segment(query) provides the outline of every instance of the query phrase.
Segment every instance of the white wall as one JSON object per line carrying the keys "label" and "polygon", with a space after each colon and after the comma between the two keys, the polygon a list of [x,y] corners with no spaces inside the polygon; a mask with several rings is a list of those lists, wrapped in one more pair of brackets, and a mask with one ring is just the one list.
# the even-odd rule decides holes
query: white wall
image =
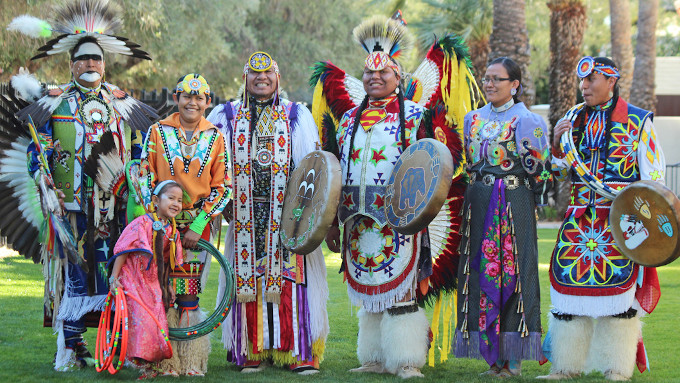
{"label": "white wall", "polygon": [[676,116],[660,116],[654,118],[654,123],[658,137],[657,137],[665,156],[667,165],[675,164],[680,162],[680,117]]}

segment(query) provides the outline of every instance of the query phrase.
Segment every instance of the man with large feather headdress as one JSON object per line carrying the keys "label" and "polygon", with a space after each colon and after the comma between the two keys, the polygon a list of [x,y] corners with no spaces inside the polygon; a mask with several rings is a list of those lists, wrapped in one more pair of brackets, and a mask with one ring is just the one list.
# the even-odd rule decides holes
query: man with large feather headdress
{"label": "man with large feather headdress", "polygon": [[[106,0],[77,0],[55,9],[53,25],[28,15],[17,17],[8,28],[36,37],[49,37],[53,32],[59,35],[45,44],[33,60],[68,52],[70,58],[71,82],[45,92],[34,77],[24,72],[12,79],[10,93],[1,96],[6,107],[2,109],[0,128],[8,136],[0,144],[0,195],[5,196],[5,219],[0,226],[0,234],[8,237],[8,245],[43,265],[45,280],[45,310],[58,337],[58,349],[55,359],[55,370],[67,371],[83,367],[91,358],[81,335],[86,331],[85,314],[103,309],[108,291],[107,263],[121,227],[125,222],[125,199],[127,195],[124,164],[132,158],[140,158],[142,133],[157,117],[154,109],[134,99],[112,84],[105,82],[105,53],[117,53],[143,59],[151,59],[138,45],[114,34],[121,26],[120,9]],[[27,152],[29,173],[26,171]]]}
{"label": "man with large feather headdress", "polygon": [[[316,64],[310,84],[315,87],[313,114],[320,129],[324,149],[337,154],[342,167],[342,191],[338,217],[344,229],[342,244],[343,268],[351,303],[360,306],[357,354],[361,365],[352,372],[392,373],[403,378],[422,377],[420,370],[427,358],[431,329],[423,309],[418,306],[418,300],[434,298],[441,307],[443,293],[455,287],[459,219],[458,215],[465,185],[463,166],[462,133],[458,127],[465,113],[471,109],[476,94],[466,50],[458,38],[448,35],[435,42],[422,63],[412,74],[406,73],[396,60],[411,43],[399,11],[390,19],[378,16],[368,19],[354,29],[354,37],[368,54],[361,80],[352,77],[329,62]],[[435,138],[447,145],[454,158],[454,180],[443,208],[427,228],[413,235],[400,234],[388,225],[383,207],[387,179],[401,153],[417,139]],[[330,228],[326,241],[332,251],[340,251],[340,233],[338,225]],[[443,318],[450,318],[452,304],[448,304]],[[444,330],[444,343],[449,344],[449,332]],[[438,326],[433,326],[436,338]]]}

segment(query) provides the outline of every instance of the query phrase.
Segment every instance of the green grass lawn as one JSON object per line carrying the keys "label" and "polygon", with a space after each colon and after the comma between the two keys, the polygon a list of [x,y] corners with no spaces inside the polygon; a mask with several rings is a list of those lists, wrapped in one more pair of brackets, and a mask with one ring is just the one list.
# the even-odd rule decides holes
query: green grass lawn
{"label": "green grass lawn", "polygon": [[[107,373],[97,374],[93,368],[66,374],[53,372],[51,364],[56,347],[51,329],[42,327],[43,280],[40,266],[17,256],[0,258],[0,382],[45,381],[114,381],[135,379],[137,375],[135,371],[123,370],[113,377]],[[355,352],[357,328],[356,309],[349,304],[343,279],[337,272],[340,262],[338,255],[326,252],[330,293],[329,312],[331,331],[326,348],[325,360],[321,366],[321,373],[310,377],[299,377],[281,369],[271,368],[255,375],[241,375],[235,367],[226,362],[226,353],[219,339],[221,329],[212,334],[213,349],[209,363],[209,371],[205,378],[157,378],[162,381],[189,380],[211,382],[238,381],[254,381],[271,382],[279,380],[365,382],[399,381],[396,377],[388,375],[359,375],[348,373],[348,369],[358,366]],[[680,366],[680,285],[680,262],[659,269],[662,291],[662,298],[655,312],[644,320],[644,332],[651,371],[641,374],[636,371],[633,380],[644,382],[680,382],[680,375],[674,367]],[[451,358],[445,363],[423,368],[427,381],[448,382],[482,382],[496,380],[477,375],[487,368],[483,361]],[[548,330],[545,315],[549,309],[549,295],[548,264],[557,230],[540,229],[539,240],[542,304],[544,330]],[[210,283],[202,299],[202,307],[210,309],[214,306],[216,290],[218,264],[213,262]],[[536,362],[524,362],[523,376],[512,381],[532,381],[535,376],[549,373],[549,364],[541,366]],[[601,374],[592,374],[578,381],[591,382],[605,381]],[[85,335],[93,352],[96,329],[90,329]]]}

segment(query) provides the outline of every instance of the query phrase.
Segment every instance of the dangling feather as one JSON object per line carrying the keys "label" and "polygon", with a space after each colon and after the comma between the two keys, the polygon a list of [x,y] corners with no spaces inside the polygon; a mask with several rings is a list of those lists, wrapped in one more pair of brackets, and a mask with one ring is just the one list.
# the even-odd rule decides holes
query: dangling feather
{"label": "dangling feather", "polygon": [[407,33],[407,29],[402,21],[390,18],[386,20],[384,16],[373,16],[354,28],[353,35],[355,40],[367,53],[371,53],[375,51],[382,51],[386,53],[391,57],[395,59],[401,56],[413,46],[413,38]]}
{"label": "dangling feather", "polygon": [[21,33],[33,38],[50,38],[52,33],[52,28],[48,22],[29,15],[20,15],[22,16],[15,17],[8,26],[7,30]]}
{"label": "dangling feather", "polygon": [[89,177],[93,179],[102,190],[115,195],[126,198],[127,187],[124,161],[121,159],[119,146],[111,131],[106,131],[100,138],[99,142],[92,147],[91,153],[83,165],[83,170]]}

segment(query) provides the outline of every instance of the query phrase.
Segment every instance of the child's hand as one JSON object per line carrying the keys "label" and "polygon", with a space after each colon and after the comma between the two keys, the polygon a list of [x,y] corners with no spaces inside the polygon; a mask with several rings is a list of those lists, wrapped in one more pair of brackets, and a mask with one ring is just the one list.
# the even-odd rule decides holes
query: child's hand
{"label": "child's hand", "polygon": [[111,276],[109,279],[109,283],[110,291],[112,291],[113,292],[116,288],[121,287],[120,284],[120,278],[118,277]]}
{"label": "child's hand", "polygon": [[173,287],[171,285],[168,290],[169,290],[170,296],[170,303],[172,306],[175,302],[176,298],[176,293]]}

